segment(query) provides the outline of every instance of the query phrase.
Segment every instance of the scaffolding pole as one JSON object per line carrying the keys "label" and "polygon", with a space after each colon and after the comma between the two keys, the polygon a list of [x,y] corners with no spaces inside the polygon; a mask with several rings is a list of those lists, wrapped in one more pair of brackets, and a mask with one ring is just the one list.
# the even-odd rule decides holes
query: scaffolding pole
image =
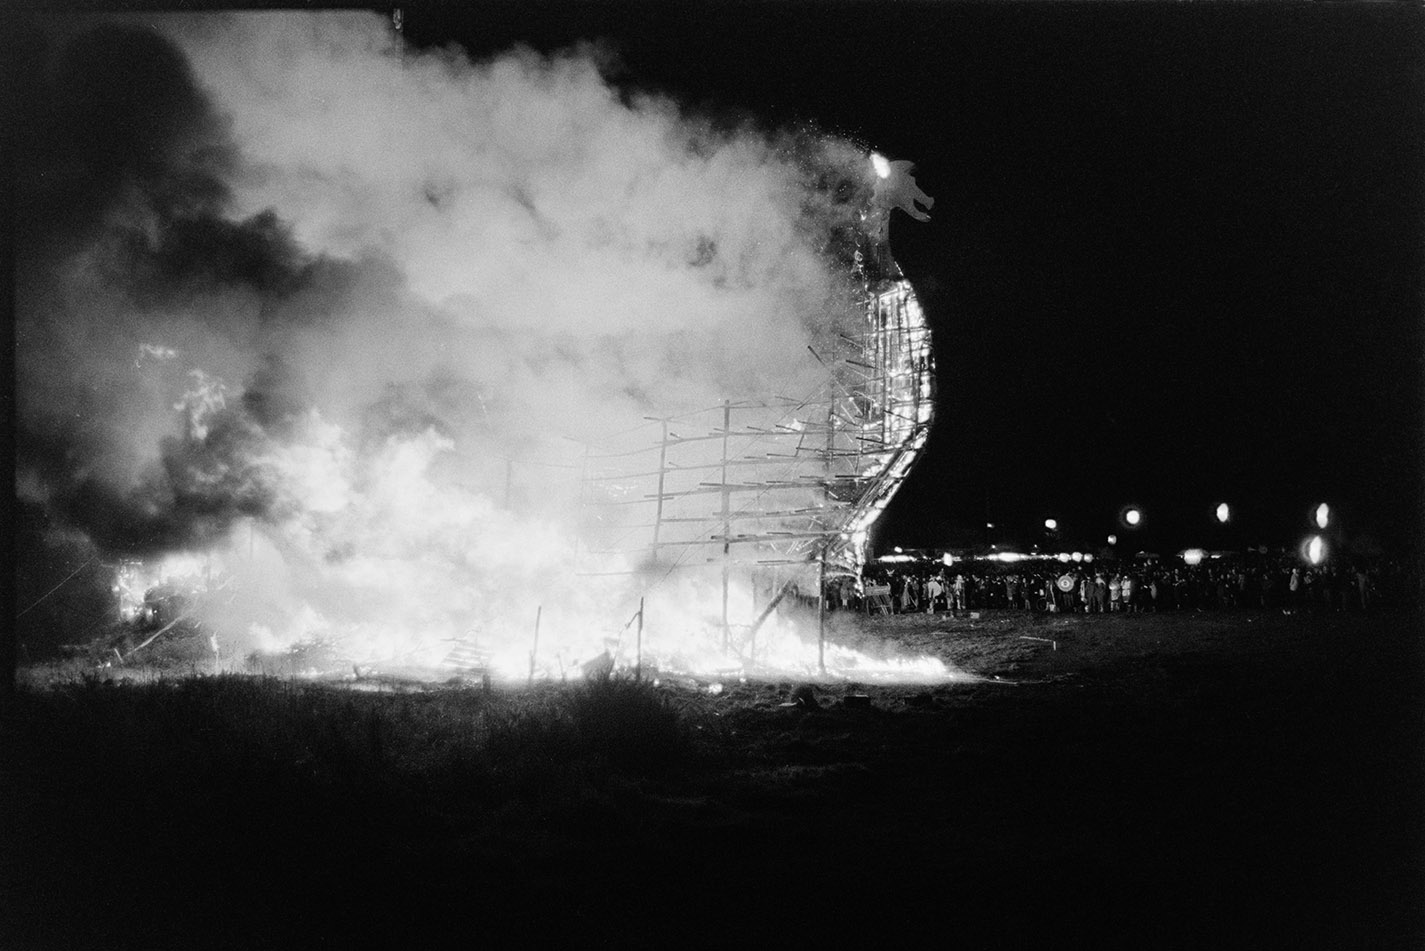
{"label": "scaffolding pole", "polygon": [[731,406],[730,401],[725,400],[723,406],[722,470],[721,474],[722,490],[722,505],[723,545],[721,607],[722,635],[722,648],[725,653],[730,645],[730,628],[728,619],[730,539],[730,492],[727,485],[728,441],[731,418]]}
{"label": "scaffolding pole", "polygon": [[823,544],[820,550],[818,580],[818,666],[820,673],[824,675],[826,671],[824,654],[825,640],[826,587],[826,570],[827,544]]}
{"label": "scaffolding pole", "polygon": [[638,622],[636,640],[636,650],[635,681],[641,681],[642,639],[644,624],[644,597],[640,597],[640,605],[637,617]]}
{"label": "scaffolding pole", "polygon": [[655,547],[655,558],[661,532],[661,527],[663,519],[663,505],[665,492],[666,460],[668,441],[668,422],[664,418],[662,425],[658,471],[658,492],[654,526],[653,543]]}
{"label": "scaffolding pole", "polygon": [[776,594],[763,609],[750,627],[749,634],[749,642],[748,665],[755,665],[756,636],[762,625],[777,607],[795,584],[795,579],[789,579],[782,584]]}

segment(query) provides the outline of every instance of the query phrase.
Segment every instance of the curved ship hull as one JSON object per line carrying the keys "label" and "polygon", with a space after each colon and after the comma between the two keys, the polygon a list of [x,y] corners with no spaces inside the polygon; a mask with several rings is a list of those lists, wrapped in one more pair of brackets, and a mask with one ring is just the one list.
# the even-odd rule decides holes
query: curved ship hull
{"label": "curved ship hull", "polygon": [[[675,573],[702,577],[703,589],[721,587],[721,615],[707,620],[723,629],[723,646],[749,660],[755,658],[757,627],[788,594],[810,604],[831,577],[859,578],[870,530],[911,470],[928,437],[934,410],[935,370],[930,330],[914,290],[880,244],[858,235],[858,244],[871,244],[872,254],[857,252],[853,274],[861,325],[824,333],[811,354],[825,370],[814,392],[735,400],[676,416],[646,418],[622,448],[587,455],[583,496],[592,573],[642,575],[650,588],[664,584]],[[608,571],[608,557],[622,558],[623,570]]]}

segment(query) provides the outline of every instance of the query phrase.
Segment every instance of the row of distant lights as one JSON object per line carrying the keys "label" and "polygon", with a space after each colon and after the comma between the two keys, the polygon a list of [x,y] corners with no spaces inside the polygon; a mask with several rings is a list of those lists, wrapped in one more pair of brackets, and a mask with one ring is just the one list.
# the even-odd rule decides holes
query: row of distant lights
{"label": "row of distant lights", "polygon": [[[1325,559],[1326,545],[1320,535],[1313,535],[1303,543],[1302,552],[1311,564],[1319,564]],[[1144,517],[1142,510],[1135,506],[1128,506],[1121,513],[1122,521],[1131,528],[1141,526]],[[1330,506],[1323,502],[1314,510],[1314,521],[1319,529],[1325,530],[1330,523]],[[1220,524],[1225,524],[1231,519],[1231,509],[1227,502],[1221,502],[1215,508],[1215,517]],[[1203,549],[1187,549],[1182,554],[1187,564],[1194,565],[1200,563],[1205,554]],[[1057,519],[1047,518],[1043,524],[1048,531],[1058,530]],[[1117,534],[1109,534],[1106,540],[1109,545],[1115,545],[1119,542]],[[991,522],[988,527],[994,528]]]}

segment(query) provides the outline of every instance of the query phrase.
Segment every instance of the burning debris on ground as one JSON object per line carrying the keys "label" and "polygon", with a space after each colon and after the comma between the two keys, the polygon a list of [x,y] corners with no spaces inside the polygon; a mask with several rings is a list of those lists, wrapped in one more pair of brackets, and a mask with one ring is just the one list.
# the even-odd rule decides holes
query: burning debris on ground
{"label": "burning debris on ground", "polygon": [[[1085,913],[1122,933],[1153,935],[1163,915],[1195,915],[1200,903],[1237,903],[1250,921],[1312,946],[1299,910],[1308,899],[1334,911],[1314,923],[1337,945],[1363,929],[1383,941],[1411,922],[1388,897],[1419,879],[1405,864],[1415,826],[1405,815],[1420,778],[1378,745],[1403,752],[1416,734],[1381,697],[1406,697],[1413,675],[1343,646],[1383,635],[1404,660],[1419,646],[1361,616],[1294,618],[1275,614],[1248,638],[1229,617],[1065,618],[1061,652],[1026,653],[1012,623],[979,633],[977,682],[935,687],[730,680],[720,692],[674,677],[657,686],[619,674],[567,684],[420,686],[374,678],[366,689],[290,678],[202,677],[100,689],[82,682],[26,693],[6,728],[11,762],[51,793],[11,797],[28,832],[5,858],[25,862],[15,893],[48,914],[64,881],[99,888],[101,873],[75,880],[76,869],[119,866],[146,873],[107,884],[145,929],[195,929],[231,913],[230,900],[266,910],[233,919],[228,932],[246,942],[296,944],[295,935],[357,935],[350,908],[377,901],[404,910],[406,935],[447,935],[452,888],[488,936],[532,936],[530,890],[558,888],[565,917],[605,922],[611,933],[650,939],[747,893],[805,900],[844,885],[849,855],[864,883],[888,885],[885,903],[849,917],[896,931],[877,917],[923,886],[969,899],[961,934],[1040,936],[1064,913]],[[21,946],[72,947],[95,926],[94,915],[72,907],[23,932],[60,938]],[[610,878],[650,898],[648,917],[605,919]],[[1387,796],[1375,810],[1353,808],[1360,778]],[[1314,827],[1309,842],[1275,834],[1273,822]],[[1321,862],[1351,861],[1369,856],[1346,883]],[[760,921],[779,933],[791,920],[769,905]],[[1021,914],[1024,900],[1056,912],[1049,918]],[[148,871],[171,882],[161,897],[147,886]],[[994,671],[1021,682],[1015,691],[992,686]],[[1050,859],[1053,882],[1027,874]],[[276,907],[261,904],[271,887],[285,895]],[[866,619],[891,637],[891,621]]]}

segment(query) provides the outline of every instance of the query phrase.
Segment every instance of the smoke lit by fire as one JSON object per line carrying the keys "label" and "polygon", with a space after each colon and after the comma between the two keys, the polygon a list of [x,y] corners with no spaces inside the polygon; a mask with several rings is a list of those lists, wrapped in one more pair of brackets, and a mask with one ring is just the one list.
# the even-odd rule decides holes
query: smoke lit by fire
{"label": "smoke lit by fire", "polygon": [[[130,620],[163,583],[196,591],[189,607],[231,656],[323,641],[354,662],[434,668],[473,643],[503,676],[576,676],[596,656],[632,663],[643,596],[643,659],[671,670],[716,671],[750,660],[773,669],[808,670],[817,650],[779,613],[750,635],[756,603],[739,581],[730,610],[754,646],[723,649],[720,595],[695,580],[638,574],[636,565],[580,547],[581,460],[650,413],[667,415],[736,396],[808,390],[824,374],[807,343],[859,319],[847,272],[835,255],[873,187],[865,151],[854,143],[804,130],[777,135],[719,128],[660,97],[619,91],[604,78],[596,48],[545,56],[523,49],[480,63],[452,51],[414,52],[377,15],[240,15],[56,24],[43,73],[45,89],[23,118],[17,318],[21,498],[115,565],[115,597]],[[935,660],[879,661],[832,645],[827,667],[874,676],[944,677]]]}

